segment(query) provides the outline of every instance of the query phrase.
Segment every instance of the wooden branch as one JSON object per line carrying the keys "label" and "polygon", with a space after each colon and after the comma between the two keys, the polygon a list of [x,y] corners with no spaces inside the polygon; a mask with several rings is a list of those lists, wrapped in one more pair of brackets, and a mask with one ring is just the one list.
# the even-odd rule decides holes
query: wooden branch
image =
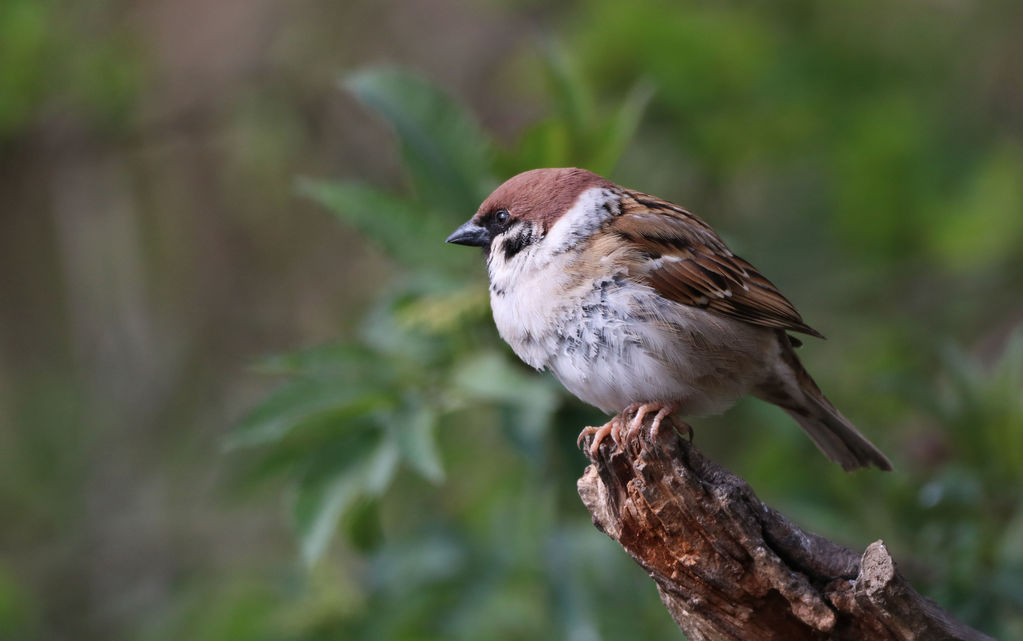
{"label": "wooden branch", "polygon": [[956,620],[932,601],[917,594],[900,574],[881,540],[869,545],[863,555],[799,528],[757,498],[747,483],[704,457],[666,424],[654,442],[646,428],[627,453],[606,439],[593,463],[578,481],[578,491],[598,528],[620,544],[653,577],[667,610],[690,641],[728,640],[757,641],[841,640],[860,641],[891,640],[992,640]]}

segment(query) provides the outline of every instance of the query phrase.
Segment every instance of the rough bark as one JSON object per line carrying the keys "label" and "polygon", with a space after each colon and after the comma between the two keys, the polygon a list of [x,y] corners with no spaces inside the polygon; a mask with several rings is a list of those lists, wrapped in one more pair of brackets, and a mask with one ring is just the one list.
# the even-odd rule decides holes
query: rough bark
{"label": "rough bark", "polygon": [[646,429],[624,452],[607,439],[577,484],[579,493],[598,528],[620,544],[652,577],[670,614],[690,641],[734,639],[743,641],[823,639],[864,641],[887,640],[991,640],[988,636],[965,626],[930,600],[917,594],[900,574],[882,541],[875,541],[862,555],[802,529],[759,500],[746,482],[705,458],[687,441],[666,425],[653,441]]}

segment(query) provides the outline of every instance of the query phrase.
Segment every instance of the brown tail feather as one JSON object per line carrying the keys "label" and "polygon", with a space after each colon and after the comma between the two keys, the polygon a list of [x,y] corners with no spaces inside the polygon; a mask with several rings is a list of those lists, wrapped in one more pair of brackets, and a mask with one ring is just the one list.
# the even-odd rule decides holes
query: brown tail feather
{"label": "brown tail feather", "polygon": [[782,340],[782,364],[777,368],[775,379],[757,390],[757,396],[781,407],[795,419],[829,460],[838,463],[847,471],[872,465],[884,470],[892,470],[891,464],[885,455],[864,436],[830,403],[803,367],[790,344]]}
{"label": "brown tail feather", "polygon": [[837,410],[822,396],[823,403],[820,411],[809,416],[783,407],[797,421],[819,448],[830,460],[839,464],[847,471],[872,465],[888,472],[893,468],[886,456],[864,436]]}

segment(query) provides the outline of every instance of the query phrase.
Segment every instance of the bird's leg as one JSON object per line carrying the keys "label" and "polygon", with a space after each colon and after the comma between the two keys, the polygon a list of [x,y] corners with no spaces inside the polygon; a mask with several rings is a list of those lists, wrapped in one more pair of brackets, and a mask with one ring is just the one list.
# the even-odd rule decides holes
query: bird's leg
{"label": "bird's leg", "polygon": [[656,404],[648,403],[639,403],[631,405],[626,409],[632,409],[636,412],[629,424],[629,428],[626,434],[626,440],[630,441],[635,438],[641,428],[646,415],[656,407]]}
{"label": "bird's leg", "polygon": [[[625,441],[624,438],[628,438],[628,435],[632,433],[632,428],[638,420],[641,425],[642,419],[646,412],[643,409],[646,404],[637,402],[629,405],[622,410],[617,416],[621,419],[612,428],[611,437],[618,446],[622,446]],[[624,435],[622,433],[626,426],[625,417],[634,412],[637,417],[628,423],[629,428],[628,432]]]}
{"label": "bird's leg", "polygon": [[627,441],[632,441],[637,437],[641,429],[646,415],[656,409],[657,413],[651,425],[651,437],[655,438],[658,434],[661,422],[673,412],[677,409],[674,404],[658,402],[642,403],[637,409],[635,417],[630,422],[628,431],[625,436]]}

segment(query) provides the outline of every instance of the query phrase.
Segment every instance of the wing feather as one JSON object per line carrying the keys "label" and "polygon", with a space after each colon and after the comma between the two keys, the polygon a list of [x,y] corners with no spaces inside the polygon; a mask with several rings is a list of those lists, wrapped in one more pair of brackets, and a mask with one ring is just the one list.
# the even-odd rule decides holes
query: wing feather
{"label": "wing feather", "polygon": [[776,287],[749,263],[732,253],[712,229],[698,217],[671,203],[637,192],[626,192],[622,200],[622,213],[611,222],[613,232],[647,260],[642,261],[645,267],[637,276],[663,296],[678,303],[697,307],[760,326],[800,332],[819,337],[823,336],[804,322],[798,312]]}

